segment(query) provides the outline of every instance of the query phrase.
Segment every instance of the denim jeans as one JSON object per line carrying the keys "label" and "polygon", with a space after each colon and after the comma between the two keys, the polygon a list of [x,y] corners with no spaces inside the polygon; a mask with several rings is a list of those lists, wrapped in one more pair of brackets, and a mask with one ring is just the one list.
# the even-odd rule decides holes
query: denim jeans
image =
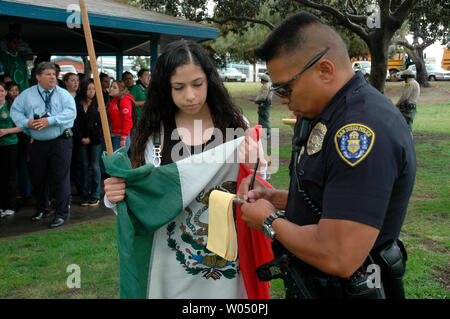
{"label": "denim jeans", "polygon": [[[87,145],[81,145],[80,150],[80,154],[82,166],[82,197],[86,200],[92,198],[99,199],[100,195],[101,177],[100,162],[102,150],[102,144],[95,144],[91,143]],[[89,167],[93,168],[92,169],[92,176],[93,177],[89,178]]]}
{"label": "denim jeans", "polygon": [[[120,148],[120,142],[121,136],[119,135],[115,136],[111,136],[112,145],[113,147],[113,151],[115,151]],[[128,135],[126,141],[126,147],[125,145],[127,152],[129,148],[131,140],[130,135]]]}

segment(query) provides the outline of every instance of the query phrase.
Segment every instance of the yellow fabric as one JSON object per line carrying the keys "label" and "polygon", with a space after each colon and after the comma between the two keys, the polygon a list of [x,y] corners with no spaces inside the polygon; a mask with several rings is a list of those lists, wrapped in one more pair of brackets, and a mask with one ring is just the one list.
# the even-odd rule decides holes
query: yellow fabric
{"label": "yellow fabric", "polygon": [[227,260],[234,261],[237,257],[237,236],[233,212],[233,200],[237,195],[215,190],[211,192],[209,199],[209,217],[208,236],[207,249]]}

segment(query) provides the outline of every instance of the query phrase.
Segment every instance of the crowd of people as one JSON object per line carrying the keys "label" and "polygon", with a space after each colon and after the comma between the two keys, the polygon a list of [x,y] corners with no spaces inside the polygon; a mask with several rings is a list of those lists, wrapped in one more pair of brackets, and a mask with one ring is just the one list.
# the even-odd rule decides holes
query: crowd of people
{"label": "crowd of people", "polygon": [[[101,181],[105,174],[101,161],[101,155],[105,146],[94,82],[82,73],[69,73],[59,76],[59,65],[50,62],[50,54],[41,54],[34,58],[29,47],[20,37],[20,33],[14,23],[0,46],[0,164],[2,168],[0,175],[0,217],[5,218],[12,215],[23,206],[31,204],[32,194],[36,200],[36,214],[32,217],[32,221],[39,221],[50,215],[50,199],[55,198],[56,213],[50,227],[60,227],[67,219],[72,198],[71,184],[75,185],[76,193],[82,197],[80,205],[84,207],[99,205]],[[123,146],[129,147],[131,134],[140,116],[150,78],[149,69],[141,69],[138,73],[138,80],[135,84],[132,74],[128,71],[122,74],[123,81],[113,80],[104,72],[100,76],[114,150]],[[35,68],[29,73],[26,61],[34,59]]]}

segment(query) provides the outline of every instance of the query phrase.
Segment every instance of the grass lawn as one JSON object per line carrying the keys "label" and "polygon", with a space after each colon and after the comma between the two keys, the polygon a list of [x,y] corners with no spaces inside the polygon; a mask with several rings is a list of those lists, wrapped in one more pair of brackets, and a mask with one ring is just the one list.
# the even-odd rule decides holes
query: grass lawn
{"label": "grass lawn", "polygon": [[[112,216],[110,220],[27,236],[17,239],[0,240],[0,298],[118,298],[118,267],[117,244],[115,238],[115,220]],[[448,125],[450,118],[450,82],[432,82],[435,87],[426,92],[425,99],[446,97],[446,102],[435,102],[428,100],[423,105],[419,105],[414,127],[414,132],[418,166],[415,186],[401,234],[409,254],[405,279],[406,293],[408,298],[449,298],[449,251],[450,247],[449,232],[449,185],[450,129]],[[256,83],[225,83],[235,101],[242,109],[252,125],[257,124],[257,106],[248,100],[255,96],[260,85]],[[289,160],[292,128],[282,124],[282,118],[290,118],[290,112],[275,99],[271,114],[272,127],[280,129],[280,162],[285,163]],[[67,289],[66,280],[70,274],[66,270],[70,264],[79,264],[81,271],[81,289]],[[271,183],[278,188],[286,188],[289,180],[287,167],[283,166],[272,176]],[[401,92],[402,83],[388,83],[386,93],[393,101],[397,100]],[[283,298],[283,281],[275,280],[272,284],[271,294],[273,298]]]}

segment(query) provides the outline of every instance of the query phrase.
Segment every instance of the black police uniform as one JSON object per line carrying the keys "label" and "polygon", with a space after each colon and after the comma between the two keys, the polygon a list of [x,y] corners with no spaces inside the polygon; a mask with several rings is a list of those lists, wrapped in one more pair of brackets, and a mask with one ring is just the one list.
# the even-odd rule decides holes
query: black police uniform
{"label": "black police uniform", "polygon": [[[353,78],[338,92],[319,116],[309,123],[308,138],[296,166],[294,155],[290,167],[290,186],[286,209],[286,218],[292,222],[300,225],[317,224],[321,218],[349,220],[366,224],[377,228],[380,232],[374,246],[373,252],[397,241],[413,188],[416,169],[416,162],[414,146],[407,126],[401,114],[391,101],[366,82],[361,73],[357,72]],[[389,270],[381,267],[381,274],[386,293],[386,297],[390,297],[388,280],[385,276]],[[295,129],[298,138],[300,124]]]}

